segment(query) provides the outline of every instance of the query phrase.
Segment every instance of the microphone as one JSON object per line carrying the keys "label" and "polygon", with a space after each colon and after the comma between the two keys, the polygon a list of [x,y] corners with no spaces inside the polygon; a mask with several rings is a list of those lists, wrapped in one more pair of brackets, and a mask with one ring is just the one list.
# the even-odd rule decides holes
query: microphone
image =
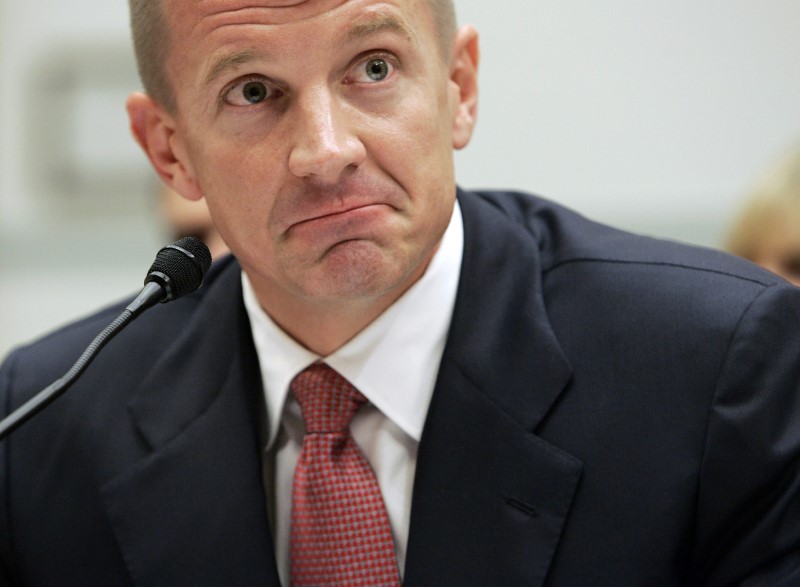
{"label": "microphone", "polygon": [[144,280],[145,286],[137,297],[126,309],[131,311],[134,317],[143,311],[159,302],[164,303],[178,298],[199,288],[212,260],[207,246],[200,240],[194,237],[185,237],[160,249]]}
{"label": "microphone", "polygon": [[186,237],[160,249],[144,280],[144,287],[139,294],[112,323],[103,330],[91,343],[67,373],[37,394],[0,422],[0,440],[5,438],[18,427],[39,412],[67,390],[91,363],[102,348],[128,324],[145,310],[159,303],[164,303],[174,300],[199,288],[212,260],[210,252],[203,242],[193,237]]}

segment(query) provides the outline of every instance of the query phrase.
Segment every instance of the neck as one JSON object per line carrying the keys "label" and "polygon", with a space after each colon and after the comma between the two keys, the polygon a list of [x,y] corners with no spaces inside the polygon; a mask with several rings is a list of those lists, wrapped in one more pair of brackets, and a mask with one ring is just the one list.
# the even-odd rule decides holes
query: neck
{"label": "neck", "polygon": [[317,306],[304,306],[301,312],[291,314],[291,319],[286,319],[288,314],[267,311],[272,319],[289,335],[309,350],[322,357],[328,356],[348,342],[382,314],[394,300],[392,302],[376,304],[361,303],[328,304],[323,307]]}
{"label": "neck", "polygon": [[320,299],[303,297],[284,290],[277,291],[250,273],[249,277],[260,306],[280,328],[299,343],[317,355],[324,357],[333,353],[353,338],[375,320],[407,291],[424,274],[434,252],[400,285],[375,295]]}

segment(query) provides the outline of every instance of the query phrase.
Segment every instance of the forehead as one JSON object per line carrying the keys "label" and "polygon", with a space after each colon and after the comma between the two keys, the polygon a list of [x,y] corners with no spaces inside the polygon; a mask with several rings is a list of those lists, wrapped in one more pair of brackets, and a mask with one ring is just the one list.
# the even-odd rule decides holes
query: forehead
{"label": "forehead", "polygon": [[220,28],[238,25],[274,26],[301,23],[346,14],[350,17],[357,16],[360,12],[368,13],[382,6],[392,8],[402,14],[413,15],[418,14],[422,5],[427,4],[427,0],[168,0],[163,0],[167,8],[166,12],[171,32],[175,40],[206,35]]}

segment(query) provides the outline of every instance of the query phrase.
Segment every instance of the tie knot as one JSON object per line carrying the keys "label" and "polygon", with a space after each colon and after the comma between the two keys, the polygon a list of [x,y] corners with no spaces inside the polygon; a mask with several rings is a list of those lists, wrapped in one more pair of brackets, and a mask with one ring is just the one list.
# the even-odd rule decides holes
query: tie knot
{"label": "tie knot", "polygon": [[307,434],[331,433],[342,434],[346,432],[352,418],[362,405],[366,404],[366,398],[340,374],[324,363],[318,362],[305,369],[294,378],[290,387],[301,408],[306,428]]}

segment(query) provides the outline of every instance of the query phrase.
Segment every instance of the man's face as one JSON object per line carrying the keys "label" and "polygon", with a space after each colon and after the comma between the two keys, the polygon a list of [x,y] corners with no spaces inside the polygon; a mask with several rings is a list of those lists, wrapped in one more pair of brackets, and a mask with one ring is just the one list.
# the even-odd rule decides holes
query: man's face
{"label": "man's face", "polygon": [[266,310],[278,309],[285,300],[332,301],[377,298],[395,299],[423,273],[449,221],[455,197],[452,150],[466,145],[472,128],[472,117],[465,117],[461,88],[451,78],[454,61],[445,62],[426,0],[204,0],[166,0],[173,44],[167,66],[178,106],[168,144],[180,165],[178,187],[189,197],[205,196],[220,232],[249,275]]}

